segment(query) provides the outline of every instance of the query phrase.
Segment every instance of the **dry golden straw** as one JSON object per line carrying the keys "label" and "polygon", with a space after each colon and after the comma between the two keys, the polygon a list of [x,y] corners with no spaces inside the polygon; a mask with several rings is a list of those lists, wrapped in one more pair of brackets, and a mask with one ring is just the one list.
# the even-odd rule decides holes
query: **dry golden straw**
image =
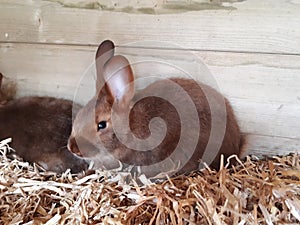
{"label": "dry golden straw", "polygon": [[167,179],[163,182],[155,184],[141,176],[140,186],[132,179],[128,173],[113,171],[98,171],[94,174],[78,178],[67,171],[61,176],[41,170],[38,166],[17,160],[11,160],[6,157],[6,152],[10,150],[8,144],[10,140],[0,141],[0,194],[0,208],[1,224],[149,224],[239,224],[300,224],[300,177],[299,154],[294,154],[282,157],[276,157],[266,160],[256,160],[249,157],[242,163],[235,167],[223,166],[220,172],[208,169],[190,175]]}

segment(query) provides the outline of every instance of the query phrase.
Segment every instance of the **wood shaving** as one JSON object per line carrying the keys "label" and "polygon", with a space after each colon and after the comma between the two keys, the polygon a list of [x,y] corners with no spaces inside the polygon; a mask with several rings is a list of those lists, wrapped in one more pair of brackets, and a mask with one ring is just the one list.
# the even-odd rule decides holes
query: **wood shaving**
{"label": "wood shaving", "polygon": [[295,153],[287,156],[269,158],[264,160],[248,157],[237,165],[231,165],[227,163],[218,171],[207,169],[190,174],[171,178],[167,177],[164,181],[158,182],[149,181],[144,175],[140,180],[133,180],[129,173],[114,171],[98,171],[85,177],[73,175],[68,171],[61,175],[50,172],[44,171],[37,166],[16,159],[12,160],[6,157],[6,153],[10,150],[9,139],[0,142],[0,213],[1,219],[0,224],[105,224],[151,224],[155,225],[166,224],[232,224],[236,225],[251,224],[300,224],[300,172],[299,155]]}

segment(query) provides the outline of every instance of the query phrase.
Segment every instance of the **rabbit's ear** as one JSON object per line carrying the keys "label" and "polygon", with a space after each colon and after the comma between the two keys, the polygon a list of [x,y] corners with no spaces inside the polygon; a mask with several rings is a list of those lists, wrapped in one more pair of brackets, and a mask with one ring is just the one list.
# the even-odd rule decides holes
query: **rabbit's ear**
{"label": "rabbit's ear", "polygon": [[105,83],[103,75],[103,69],[106,62],[111,59],[114,55],[114,49],[115,47],[113,42],[109,40],[104,40],[99,46],[95,56],[96,68],[97,75],[96,88],[97,93],[101,92],[100,91],[100,90],[104,84]]}
{"label": "rabbit's ear", "polygon": [[128,106],[134,95],[134,78],[132,70],[130,65],[127,59],[123,56],[117,55],[119,56],[115,56],[108,61],[104,68],[104,77],[106,82],[105,87],[108,94],[110,96],[114,103],[116,103],[118,107],[122,108]]}

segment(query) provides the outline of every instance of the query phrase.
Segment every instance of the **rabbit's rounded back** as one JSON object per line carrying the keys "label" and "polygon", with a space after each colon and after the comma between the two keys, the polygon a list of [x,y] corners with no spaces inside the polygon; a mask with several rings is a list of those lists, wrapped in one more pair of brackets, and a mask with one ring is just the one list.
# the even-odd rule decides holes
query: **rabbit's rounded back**
{"label": "rabbit's rounded back", "polygon": [[[213,136],[212,117],[218,122],[224,122],[224,134],[221,138],[220,146],[216,145],[215,153],[209,162],[215,168],[219,166],[220,155],[224,154],[225,158],[233,154],[239,155],[241,144],[241,137],[238,125],[229,102],[219,93],[211,87],[197,82],[191,79],[175,78],[159,80],[140,91],[136,93],[134,86],[134,79],[133,72],[127,59],[121,55],[114,56],[113,45],[107,40],[99,46],[97,53],[101,52],[105,57],[100,54],[96,55],[97,66],[97,83],[101,81],[103,85],[96,84],[98,91],[85,107],[80,110],[75,119],[68,146],[71,151],[84,157],[92,159],[101,167],[110,168],[118,166],[118,161],[131,165],[145,166],[156,165],[172,155],[173,151],[181,141],[183,131],[186,137],[194,137],[197,132],[197,141],[193,152],[186,153],[184,145],[180,148],[182,155],[189,154],[187,162],[182,166],[180,156],[175,163],[181,168],[176,171],[182,173],[198,169],[201,159],[210,143],[214,143],[217,136]],[[183,130],[180,114],[174,105],[165,99],[156,96],[173,96],[178,105],[186,105],[186,98],[178,92],[173,92],[167,84],[172,83],[189,96],[195,107],[198,120],[196,125],[202,129],[198,132],[192,128]],[[164,137],[150,149],[151,143],[157,141],[151,137],[156,128],[164,131]],[[163,123],[153,123],[152,118],[162,118]],[[211,101],[216,105],[214,113],[211,109]],[[194,121],[186,121],[188,127],[192,127]],[[225,117],[222,116],[222,101],[224,106]],[[146,171],[152,175],[158,172]],[[186,113],[190,113],[187,108]],[[139,140],[147,140],[144,142]]]}
{"label": "rabbit's rounded back", "polygon": [[0,139],[12,138],[12,142],[11,147],[16,151],[15,153],[26,161],[39,164],[47,170],[48,170],[60,173],[70,168],[73,173],[77,173],[82,171],[87,168],[87,162],[68,151],[67,146],[68,137],[71,131],[72,123],[72,107],[73,105],[71,101],[49,97],[25,97],[11,101],[1,108],[0,109]]}
{"label": "rabbit's rounded back", "polygon": [[[220,164],[220,157],[222,153],[226,158],[234,154],[240,156],[240,148],[242,144],[242,140],[239,127],[235,118],[232,108],[227,100],[219,93],[214,89],[204,84],[201,84],[192,79],[174,78],[170,78],[171,82],[175,83],[188,93],[189,97],[195,105],[197,113],[200,130],[196,131],[192,125],[187,125],[192,129],[179,130],[183,127],[181,123],[181,118],[178,114],[178,110],[164,100],[151,97],[144,99],[136,104],[131,111],[131,129],[134,134],[141,138],[146,138],[149,133],[145,133],[145,129],[153,116],[160,116],[167,124],[169,133],[160,147],[156,157],[164,158],[168,156],[172,153],[183,136],[183,132],[185,133],[184,138],[195,137],[195,133],[198,133],[196,146],[188,162],[181,168],[180,173],[196,170],[198,168],[204,153],[208,148],[210,138],[215,139],[219,139],[218,135],[222,134],[222,131],[213,134],[213,129],[224,129],[224,133],[221,140],[219,149],[215,150],[208,154],[207,163],[214,168],[218,168]],[[154,93],[161,93],[162,96],[167,96],[166,92],[170,92],[164,79],[150,85],[141,92],[145,96],[150,96]],[[186,97],[178,94],[175,101],[184,108],[186,104]],[[185,145],[188,149],[189,142],[194,140],[186,140],[182,150],[185,151]],[[224,115],[220,114],[214,110],[225,111]],[[213,127],[213,121],[221,125]],[[213,103],[220,105],[213,107],[209,104]],[[182,112],[188,114],[189,107]],[[188,122],[192,123],[196,121],[191,118]],[[218,146],[217,141],[211,146]],[[209,94],[210,99],[206,98]],[[223,119],[227,121],[218,121]],[[185,152],[189,154],[192,152]],[[214,158],[209,159],[210,156]]]}

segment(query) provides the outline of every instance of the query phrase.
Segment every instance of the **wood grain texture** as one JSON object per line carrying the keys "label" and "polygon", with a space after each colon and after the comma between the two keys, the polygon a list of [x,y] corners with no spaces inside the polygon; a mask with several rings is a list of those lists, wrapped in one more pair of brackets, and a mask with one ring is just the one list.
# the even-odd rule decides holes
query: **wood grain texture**
{"label": "wood grain texture", "polygon": [[[141,78],[148,75],[167,76],[180,76],[180,70],[192,72],[189,76],[199,80],[204,77],[199,73],[208,69],[219,89],[229,100],[233,106],[243,133],[247,135],[249,152],[259,155],[281,154],[299,149],[300,135],[300,56],[286,55],[235,53],[202,51],[192,52],[177,50],[167,50],[144,48],[117,48],[117,53],[126,55],[132,63],[137,77]],[[0,44],[0,68],[1,72],[18,83],[18,95],[47,95],[72,99],[76,96],[76,100],[83,103],[93,95],[94,85],[94,80],[91,74],[80,80],[87,70],[91,73],[95,70],[92,65],[96,48],[92,46],[83,46],[27,44]],[[204,67],[200,66],[199,62],[203,63]]]}
{"label": "wood grain texture", "polygon": [[163,14],[127,13],[125,9],[114,12],[98,9],[84,9],[73,6],[66,7],[56,2],[40,1],[2,0],[0,10],[0,42],[13,42],[46,43],[83,45],[97,45],[101,40],[111,38],[119,45],[142,40],[165,41],[173,43],[180,49],[206,50],[217,51],[278,53],[289,54],[300,54],[300,31],[299,27],[300,21],[299,15],[300,5],[299,1],[280,0],[276,1],[270,0],[262,1],[256,0],[228,3],[222,5],[231,6],[218,9],[211,9],[183,12],[179,9],[175,9],[169,13]]}

